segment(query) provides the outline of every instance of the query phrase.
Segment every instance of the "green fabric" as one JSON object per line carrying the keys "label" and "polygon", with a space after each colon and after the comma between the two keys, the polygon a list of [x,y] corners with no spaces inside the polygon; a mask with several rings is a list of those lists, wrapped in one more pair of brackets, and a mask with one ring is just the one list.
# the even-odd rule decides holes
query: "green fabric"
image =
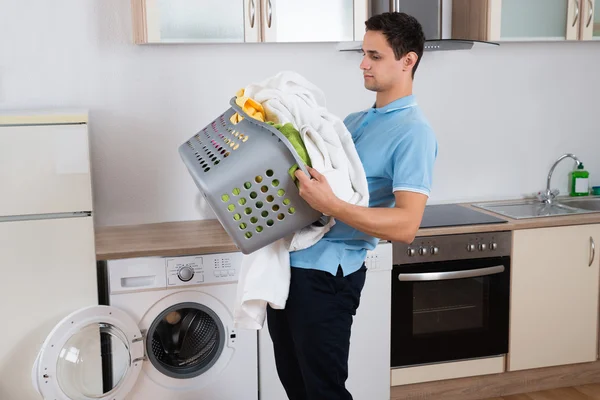
{"label": "green fabric", "polygon": [[[274,123],[269,121],[267,123],[273,126],[281,132],[288,140],[292,145],[296,151],[298,155],[305,164],[312,167],[311,161],[306,148],[299,132],[291,123],[287,123],[283,125]],[[291,177],[297,185],[297,179],[294,174],[299,167],[296,163],[287,171]]]}

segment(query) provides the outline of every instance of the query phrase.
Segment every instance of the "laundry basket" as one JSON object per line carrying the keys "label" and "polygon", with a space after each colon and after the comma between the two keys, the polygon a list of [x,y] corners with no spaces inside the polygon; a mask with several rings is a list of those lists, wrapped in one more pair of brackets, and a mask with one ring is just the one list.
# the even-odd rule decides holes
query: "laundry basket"
{"label": "laundry basket", "polygon": [[[305,165],[287,138],[274,127],[248,116],[236,103],[235,97],[230,100],[231,108],[179,147],[179,153],[196,185],[205,198],[220,222],[242,253],[248,254],[313,223],[324,225],[328,218],[312,208],[301,198],[297,187],[288,171],[295,163],[308,175]],[[236,112],[245,118],[236,124],[231,123],[230,119]]]}

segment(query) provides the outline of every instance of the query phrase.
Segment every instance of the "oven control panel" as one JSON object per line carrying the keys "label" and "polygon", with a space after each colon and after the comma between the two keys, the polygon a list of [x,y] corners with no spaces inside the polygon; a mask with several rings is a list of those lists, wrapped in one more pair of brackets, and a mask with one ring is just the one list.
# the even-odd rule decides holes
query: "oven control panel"
{"label": "oven control panel", "polygon": [[490,232],[467,234],[450,235],[423,237],[418,237],[409,245],[395,242],[393,245],[393,261],[394,265],[410,264],[428,262],[468,259],[510,256],[512,239],[512,232],[508,231],[502,231],[498,232]]}

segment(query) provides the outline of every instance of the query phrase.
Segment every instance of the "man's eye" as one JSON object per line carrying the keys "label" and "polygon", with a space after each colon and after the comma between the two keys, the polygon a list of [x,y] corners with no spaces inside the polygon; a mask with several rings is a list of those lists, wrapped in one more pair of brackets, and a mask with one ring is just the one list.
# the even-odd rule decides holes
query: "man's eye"
{"label": "man's eye", "polygon": [[378,56],[372,56],[372,59],[374,60],[378,60],[381,58]]}

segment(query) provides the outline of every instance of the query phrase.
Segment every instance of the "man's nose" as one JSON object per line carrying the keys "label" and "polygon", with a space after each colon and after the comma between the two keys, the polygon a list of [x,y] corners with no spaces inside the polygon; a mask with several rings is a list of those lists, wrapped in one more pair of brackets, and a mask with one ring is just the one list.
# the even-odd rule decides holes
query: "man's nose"
{"label": "man's nose", "polygon": [[367,60],[366,57],[364,57],[360,65],[360,69],[365,70],[366,70],[370,69],[370,65]]}

